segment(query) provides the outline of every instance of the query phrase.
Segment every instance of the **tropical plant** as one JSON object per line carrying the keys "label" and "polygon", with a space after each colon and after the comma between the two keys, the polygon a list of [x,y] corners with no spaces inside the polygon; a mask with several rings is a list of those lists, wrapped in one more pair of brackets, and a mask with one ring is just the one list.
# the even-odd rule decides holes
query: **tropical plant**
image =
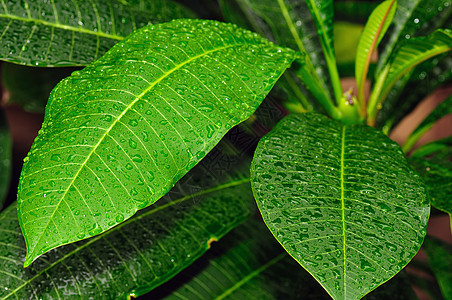
{"label": "tropical plant", "polygon": [[[415,143],[441,118],[452,112],[452,97],[445,99],[409,136],[401,147],[386,135],[434,88],[450,82],[452,56],[451,4],[449,0],[390,0],[379,3],[340,3],[335,7],[341,16],[371,11],[359,39],[354,67],[357,88],[343,91],[334,44],[334,1],[305,0],[223,0],[191,5],[194,11],[179,3],[165,0],[11,1],[0,5],[1,42],[0,57],[3,61],[3,86],[8,90],[9,100],[35,112],[45,109],[45,120],[23,164],[16,200],[0,213],[0,299],[57,298],[128,298],[148,294],[154,297],[187,299],[234,298],[321,298],[348,299],[398,297],[405,300],[415,297],[407,274],[402,271],[418,252],[425,238],[431,206],[450,215],[452,211],[452,159],[451,137],[437,140],[414,150]],[[438,281],[423,287],[428,293],[449,298],[452,257],[450,246],[429,236],[425,246],[430,264],[417,266],[435,275]],[[11,136],[5,124],[0,125],[0,198],[4,200],[9,184],[11,161]],[[195,18],[198,12],[214,20],[220,10],[228,23]],[[44,96],[59,79],[48,100]],[[35,67],[66,67],[70,69],[41,69]],[[219,244],[202,257],[216,240]]]}

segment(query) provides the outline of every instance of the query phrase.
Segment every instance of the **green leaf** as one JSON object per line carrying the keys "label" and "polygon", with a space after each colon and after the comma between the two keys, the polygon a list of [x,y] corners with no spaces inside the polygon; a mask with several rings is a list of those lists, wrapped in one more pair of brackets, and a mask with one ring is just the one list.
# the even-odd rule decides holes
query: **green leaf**
{"label": "green leaf", "polygon": [[405,43],[394,56],[390,64],[386,66],[387,70],[387,75],[382,71],[379,79],[384,82],[381,88],[375,89],[372,92],[368,109],[368,113],[370,120],[374,120],[377,112],[377,108],[384,100],[397,81],[404,75],[411,71],[415,66],[428,59],[449,51],[452,49],[452,30],[448,29],[439,29],[429,36],[425,37],[412,38]]}
{"label": "green leaf", "polygon": [[318,32],[318,33],[328,69],[336,101],[342,98],[342,90],[338,72],[336,63],[336,59],[334,51],[334,13],[333,0],[306,0],[309,9],[314,18]]}
{"label": "green leaf", "polygon": [[364,28],[358,44],[355,68],[355,75],[358,91],[358,98],[362,106],[364,106],[366,101],[364,93],[364,89],[371,57],[373,52],[377,49],[378,44],[379,44],[391,23],[396,10],[397,4],[397,0],[389,0],[381,3],[371,14]]}
{"label": "green leaf", "polygon": [[288,116],[259,142],[251,168],[251,176],[254,195],[265,222],[275,237],[292,257],[314,276],[334,299],[358,299],[388,280],[403,268],[419,250],[425,235],[430,208],[427,192],[418,175],[411,170],[399,146],[382,133],[370,127],[361,125],[346,125],[318,114],[308,113]]}
{"label": "green leaf", "polygon": [[384,41],[382,51],[380,51],[377,66],[376,74],[379,75],[384,67],[390,60],[391,55],[397,51],[404,43],[408,39],[419,36],[427,35],[431,34],[434,30],[440,27],[448,28],[444,24],[452,12],[452,7],[449,0],[398,0],[398,8],[393,18],[392,27],[388,32]]}
{"label": "green leaf", "polygon": [[8,63],[2,63],[2,79],[4,88],[8,91],[9,98],[6,99],[6,105],[14,103],[18,105],[25,111],[30,112],[43,113],[51,91],[59,81],[70,75],[76,68],[37,68]]}
{"label": "green leaf", "polygon": [[405,76],[410,75],[410,73],[403,76],[390,91],[382,107],[377,116],[376,123],[376,128],[385,128],[387,133],[393,128],[421,102],[426,96],[435,91],[435,89],[448,82],[452,79],[452,56],[446,53],[422,63],[416,67],[408,82],[405,80]]}
{"label": "green leaf", "polygon": [[334,5],[335,19],[339,21],[353,22],[355,23],[364,24],[372,12],[379,4],[378,2],[358,1],[334,1]]}
{"label": "green leaf", "polygon": [[144,294],[172,277],[194,261],[209,249],[212,242],[219,239],[230,230],[248,218],[255,211],[247,172],[237,171],[235,167],[241,163],[249,169],[249,162],[239,161],[214,149],[213,154],[197,166],[175,186],[173,190],[157,203],[130,219],[108,231],[90,239],[56,249],[41,256],[29,268],[23,268],[23,259],[26,249],[17,218],[16,205],[7,208],[0,216],[0,299],[74,299],[128,299]]}
{"label": "green leaf", "polygon": [[445,100],[438,105],[416,128],[410,135],[407,139],[402,147],[402,148],[406,154],[414,145],[427,131],[431,129],[436,122],[443,117],[447,115],[452,113],[452,96],[451,96]]}
{"label": "green leaf", "polygon": [[192,265],[179,274],[165,285],[161,286],[148,295],[150,299],[282,299],[292,299],[309,295],[309,299],[325,299],[329,297],[318,283],[293,260],[274,240],[261,220],[251,219],[236,228],[227,235],[207,253]]}
{"label": "green leaf", "polygon": [[452,158],[452,136],[449,136],[449,137],[431,142],[432,143],[425,144],[414,150],[410,155],[412,157],[416,157],[421,158],[430,155],[434,153],[439,157],[443,158],[444,159],[448,159]]}
{"label": "green leaf", "polygon": [[9,190],[9,185],[11,177],[11,172],[12,164],[11,166],[12,152],[12,144],[11,137],[6,121],[6,117],[0,109],[0,212],[2,208],[6,199],[7,194]]}
{"label": "green leaf", "polygon": [[[320,86],[324,95],[323,97],[330,98],[327,70],[326,64],[320,41],[317,37],[317,28],[314,20],[305,1],[287,0],[236,0],[238,5],[246,16],[254,31],[281,45],[289,47],[296,50],[305,55],[305,67],[315,83],[316,86]],[[304,83],[311,89],[309,81]]]}
{"label": "green leaf", "polygon": [[452,246],[440,240],[433,237],[426,237],[424,244],[424,248],[427,254],[430,265],[436,277],[442,292],[444,299],[448,300],[452,299],[452,287],[450,283],[452,282]]}
{"label": "green leaf", "polygon": [[57,85],[50,97],[43,126],[27,157],[22,171],[18,194],[19,219],[27,244],[26,266],[43,253],[56,247],[98,234],[131,217],[136,211],[152,204],[167,192],[174,184],[212,149],[229,129],[248,118],[255,110],[296,55],[293,51],[277,47],[254,34],[231,25],[213,21],[193,20],[177,20],[143,28],[116,45],[100,59],[81,71],[77,71]]}
{"label": "green leaf", "polygon": [[[415,157],[410,157],[410,163],[421,176],[425,183],[431,199],[432,204],[434,207],[447,213],[451,216],[452,214],[452,162],[449,160],[435,155],[427,158]],[[451,228],[452,230],[452,223]]]}
{"label": "green leaf", "polygon": [[138,28],[151,23],[157,23],[169,21],[175,18],[193,17],[192,12],[174,2],[165,0],[149,1],[142,0],[122,1],[109,0],[73,1],[60,0],[44,1],[24,1],[14,0],[0,6],[0,27],[2,31],[0,38],[2,45],[0,49],[0,59],[6,61],[34,66],[78,66],[90,63],[98,58],[115,44]]}

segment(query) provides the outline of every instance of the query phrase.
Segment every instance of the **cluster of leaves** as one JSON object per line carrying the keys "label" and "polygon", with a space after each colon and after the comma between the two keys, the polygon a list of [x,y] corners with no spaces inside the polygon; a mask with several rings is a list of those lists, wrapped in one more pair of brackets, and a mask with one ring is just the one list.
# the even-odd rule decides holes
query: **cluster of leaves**
{"label": "cluster of leaves", "polygon": [[[450,18],[452,6],[449,0],[387,1],[377,4],[353,3],[313,0],[221,0],[208,8],[226,22],[197,19],[197,12],[173,1],[120,0],[73,2],[57,1],[11,1],[0,6],[1,37],[0,59],[10,63],[3,65],[3,84],[9,91],[9,100],[35,112],[45,109],[45,121],[23,164],[16,202],[0,213],[0,298],[65,298],[75,295],[85,298],[123,298],[151,293],[155,298],[261,298],[283,299],[303,295],[315,298],[358,299],[365,297],[379,299],[398,294],[403,300],[415,297],[403,270],[423,244],[431,206],[451,214],[452,163],[451,138],[435,141],[412,151],[414,145],[439,119],[452,112],[452,96],[445,100],[411,134],[401,148],[386,136],[429,92],[423,79],[428,76],[431,89],[451,81],[452,37]],[[357,46],[354,67],[357,89],[343,92],[334,44],[334,10],[341,16],[358,15],[367,20]],[[452,254],[449,246],[429,237],[425,247],[441,292],[449,298]],[[9,184],[11,161],[11,137],[4,123],[0,125],[0,200],[4,200]],[[258,127],[270,127],[271,131],[261,138],[256,133]],[[39,88],[27,88],[37,75]],[[220,244],[201,258],[215,240]],[[371,57],[377,50],[380,58],[374,64]],[[370,82],[372,87],[367,97],[365,85]],[[289,115],[278,113],[281,104]],[[48,99],[45,95],[59,81]],[[35,67],[67,67],[41,70]],[[256,203],[263,222],[255,214]]]}

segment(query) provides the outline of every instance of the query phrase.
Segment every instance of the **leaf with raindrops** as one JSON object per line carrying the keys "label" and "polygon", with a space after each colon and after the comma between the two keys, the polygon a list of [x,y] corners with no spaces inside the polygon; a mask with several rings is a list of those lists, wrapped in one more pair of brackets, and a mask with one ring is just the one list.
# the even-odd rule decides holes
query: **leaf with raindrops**
{"label": "leaf with raindrops", "polygon": [[178,18],[185,18],[194,17],[193,12],[179,4],[169,0],[136,0],[130,1],[104,0],[76,1],[57,0],[47,1],[25,1],[13,0],[0,4],[0,28],[2,28],[0,54],[0,60],[34,66],[76,66],[85,65],[92,62],[101,56],[116,43],[124,38],[135,30],[149,24],[165,22]]}
{"label": "leaf with raindrops", "polygon": [[223,154],[216,148],[211,154],[176,184],[176,186],[156,204],[143,210],[137,215],[112,229],[90,239],[61,247],[41,256],[29,268],[23,268],[23,264],[26,248],[17,217],[16,204],[12,205],[0,214],[0,299],[130,299],[144,294],[168,280],[193,262],[210,248],[211,243],[222,238],[226,233],[246,220],[255,210],[249,180],[249,159],[235,159]]}
{"label": "leaf with raindrops", "polygon": [[25,161],[18,189],[18,214],[27,245],[26,267],[40,255],[56,247],[96,235],[131,217],[136,211],[152,204],[161,197],[214,147],[228,130],[248,118],[256,109],[281,75],[298,54],[292,50],[278,47],[255,34],[232,25],[214,21],[192,20],[176,20],[171,22],[144,27],[116,45],[99,60],[60,82],[53,91],[47,105],[44,123]]}
{"label": "leaf with raindrops", "polygon": [[370,127],[362,125],[345,125],[314,112],[287,116],[267,135],[260,141],[255,153],[251,169],[251,176],[253,192],[265,222],[275,237],[292,257],[300,263],[325,289],[335,299],[359,299],[398,273],[417,253],[424,239],[430,209],[428,196],[423,183],[410,167],[399,146],[382,133]]}

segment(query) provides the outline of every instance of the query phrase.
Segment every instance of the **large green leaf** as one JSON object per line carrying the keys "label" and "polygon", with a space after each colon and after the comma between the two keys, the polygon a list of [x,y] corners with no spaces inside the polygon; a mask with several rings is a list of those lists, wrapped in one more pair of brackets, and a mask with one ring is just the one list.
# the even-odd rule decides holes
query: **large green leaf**
{"label": "large green leaf", "polygon": [[374,120],[379,106],[384,100],[392,88],[400,78],[412,70],[415,66],[428,59],[449,51],[452,49],[452,30],[448,29],[440,29],[426,37],[413,38],[407,41],[394,55],[390,63],[384,68],[377,81],[382,82],[382,85],[372,91],[372,95],[370,100],[368,113],[370,120]]}
{"label": "large green leaf", "polygon": [[402,147],[402,148],[406,154],[414,145],[427,131],[431,129],[436,122],[443,117],[449,114],[452,114],[452,96],[451,96],[445,100],[438,105],[415,129],[410,135],[407,139]]}
{"label": "large green leaf", "polygon": [[275,237],[292,257],[314,276],[334,299],[358,299],[388,280],[403,268],[418,251],[425,235],[430,208],[428,195],[418,175],[411,170],[399,146],[380,132],[370,127],[361,125],[345,125],[318,114],[309,113],[288,116],[258,143],[251,169],[253,192],[265,222]]}
{"label": "large green leaf", "polygon": [[143,0],[124,1],[115,0],[68,1],[64,0],[40,1],[25,1],[13,0],[0,4],[0,28],[2,28],[0,39],[2,46],[0,50],[0,59],[16,63],[37,66],[62,66],[85,65],[95,60],[119,41],[135,30],[147,24],[165,22],[176,18],[193,17],[192,12],[172,1],[164,0],[149,1]]}
{"label": "large green leaf", "polygon": [[397,0],[389,0],[381,3],[371,14],[364,28],[358,44],[355,67],[355,75],[358,91],[358,98],[362,106],[364,106],[366,99],[365,99],[364,89],[371,57],[373,53],[382,39],[392,21],[394,15],[396,10],[397,4]]}
{"label": "large green leaf", "polygon": [[[211,243],[248,218],[254,209],[247,171],[249,163],[237,160],[214,149],[211,154],[176,185],[173,190],[157,203],[130,219],[110,230],[88,240],[61,247],[41,256],[28,268],[23,268],[23,261],[26,249],[17,218],[16,205],[7,208],[0,216],[0,299],[127,299],[144,294],[172,277],[194,261],[209,248]],[[245,168],[245,172],[233,171],[236,165],[241,162]]]}
{"label": "large green leaf", "polygon": [[2,80],[3,86],[8,92],[9,97],[6,100],[6,106],[13,103],[19,105],[24,111],[32,112],[43,113],[51,91],[59,81],[71,74],[77,68],[38,68],[8,63],[2,63]]}
{"label": "large green leaf", "polygon": [[9,190],[9,186],[11,175],[11,169],[12,143],[10,133],[6,123],[6,117],[0,109],[0,212],[2,208],[7,194]]}
{"label": "large green leaf", "polygon": [[443,295],[444,299],[448,300],[452,299],[452,285],[450,284],[452,281],[452,245],[446,243],[438,239],[431,237],[427,237],[424,243],[424,248],[427,254],[430,265],[437,279]]}
{"label": "large green leaf", "polygon": [[43,253],[53,248],[101,233],[133,215],[136,211],[152,204],[167,192],[177,181],[209,152],[227,131],[250,116],[297,54],[291,50],[278,47],[252,33],[224,23],[199,20],[177,20],[170,22],[142,28],[114,47],[101,58],[81,71],[77,71],[57,85],[50,97],[43,126],[27,157],[22,171],[18,194],[19,219],[27,244],[26,266]]}
{"label": "large green leaf", "polygon": [[393,19],[393,26],[389,30],[382,44],[383,48],[380,52],[376,73],[379,74],[390,59],[391,54],[395,53],[404,43],[407,40],[413,37],[430,34],[436,29],[443,25],[449,17],[452,12],[452,6],[449,0],[398,0],[398,8]]}

